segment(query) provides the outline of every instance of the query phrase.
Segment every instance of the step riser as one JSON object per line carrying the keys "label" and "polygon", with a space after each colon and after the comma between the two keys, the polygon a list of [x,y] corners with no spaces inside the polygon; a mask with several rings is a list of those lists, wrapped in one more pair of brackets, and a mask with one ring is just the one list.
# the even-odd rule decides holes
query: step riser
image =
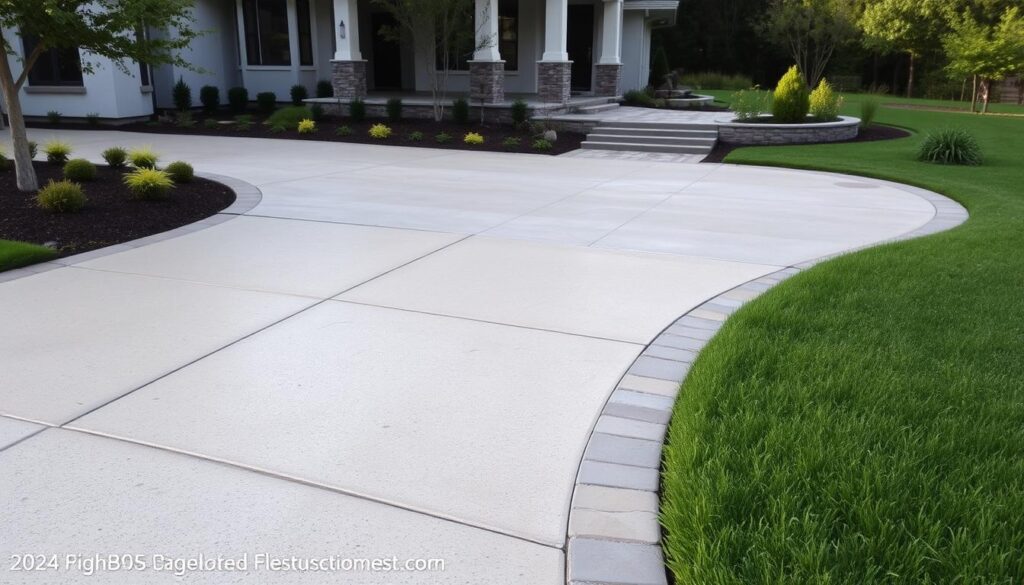
{"label": "step riser", "polygon": [[718,131],[718,126],[714,124],[682,123],[643,122],[616,121],[610,126],[617,128],[634,128],[660,130],[691,130],[714,131]]}
{"label": "step riser", "polygon": [[671,137],[608,135],[596,133],[587,135],[587,140],[593,142],[619,143],[642,144],[687,146],[704,147],[709,149],[713,147],[716,141],[715,139],[700,138],[683,138]]}
{"label": "step riser", "polygon": [[670,138],[686,138],[716,140],[718,136],[717,131],[669,130],[657,130],[630,128],[608,127],[597,127],[592,130],[592,134],[607,135],[644,136]]}
{"label": "step riser", "polygon": [[711,148],[707,147],[683,146],[627,143],[587,142],[582,142],[581,147],[585,149],[607,150],[618,151],[633,151],[678,154],[685,154],[706,155],[711,152]]}
{"label": "step riser", "polygon": [[589,106],[577,108],[575,109],[575,113],[586,114],[598,113],[616,109],[620,106],[617,104],[603,104],[605,105]]}

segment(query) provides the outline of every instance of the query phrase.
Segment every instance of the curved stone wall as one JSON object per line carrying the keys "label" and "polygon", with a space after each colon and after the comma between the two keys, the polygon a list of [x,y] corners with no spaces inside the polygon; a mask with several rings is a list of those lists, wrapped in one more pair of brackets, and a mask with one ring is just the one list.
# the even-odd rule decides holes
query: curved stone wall
{"label": "curved stone wall", "polygon": [[781,145],[838,142],[857,138],[861,120],[851,117],[841,117],[838,121],[822,123],[794,124],[779,124],[734,122],[728,119],[719,121],[719,141],[730,144],[749,145]]}

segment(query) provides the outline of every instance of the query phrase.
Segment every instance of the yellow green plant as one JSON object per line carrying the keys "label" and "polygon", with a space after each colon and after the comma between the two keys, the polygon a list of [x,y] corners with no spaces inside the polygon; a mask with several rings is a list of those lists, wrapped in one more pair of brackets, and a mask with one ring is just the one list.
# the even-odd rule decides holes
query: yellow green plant
{"label": "yellow green plant", "polygon": [[170,175],[163,171],[150,168],[140,168],[124,176],[124,181],[134,197],[143,200],[156,200],[165,198],[175,184]]}
{"label": "yellow green plant", "polygon": [[45,146],[43,150],[49,163],[62,165],[67,162],[72,151],[71,147],[68,143],[57,140],[48,142]]}
{"label": "yellow green plant", "polygon": [[803,123],[809,110],[809,99],[807,83],[795,64],[781,78],[775,90],[772,105],[772,114],[776,122],[783,123]]}
{"label": "yellow green plant", "polygon": [[392,134],[392,129],[386,125],[382,124],[374,124],[369,131],[369,135],[373,138],[382,140],[389,138]]}
{"label": "yellow green plant", "polygon": [[304,119],[299,121],[297,129],[300,134],[310,134],[316,132],[316,122],[311,119]]}
{"label": "yellow green plant", "polygon": [[484,138],[480,133],[470,132],[465,135],[463,140],[465,144],[472,145],[479,145],[485,142]]}
{"label": "yellow green plant", "polygon": [[77,183],[68,180],[56,181],[52,180],[37,193],[37,203],[41,208],[54,213],[71,213],[76,212],[84,206],[87,200],[81,186]]}
{"label": "yellow green plant", "polygon": [[827,80],[823,78],[816,89],[810,94],[809,105],[809,109],[812,116],[824,121],[829,121],[837,119],[842,105],[843,99],[839,94],[835,92]]}
{"label": "yellow green plant", "polygon": [[139,169],[155,169],[160,156],[149,147],[139,147],[128,152],[128,161],[135,167]]}

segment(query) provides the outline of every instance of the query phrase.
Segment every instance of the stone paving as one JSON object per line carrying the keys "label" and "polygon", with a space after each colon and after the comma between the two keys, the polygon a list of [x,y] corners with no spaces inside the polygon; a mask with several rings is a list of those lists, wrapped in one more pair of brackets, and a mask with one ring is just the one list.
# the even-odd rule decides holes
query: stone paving
{"label": "stone paving", "polygon": [[[126,553],[172,557],[265,554],[356,558],[445,559],[444,571],[273,572],[251,566],[244,572],[191,571],[182,580],[167,572],[12,572],[5,568],[4,583],[469,583],[658,582],[655,512],[658,443],[672,405],[673,387],[712,328],[665,331],[667,324],[701,325],[729,304],[704,305],[708,298],[816,259],[941,225],[942,201],[883,182],[785,170],[319,143],[78,131],[31,132],[39,143],[56,136],[73,143],[76,155],[96,159],[106,146],[155,145],[167,160],[191,160],[199,171],[246,180],[240,207],[176,234],[34,268],[0,283],[0,488],[6,497],[0,555]],[[624,581],[608,572],[627,560],[638,572]],[[609,518],[635,509],[609,541]]]}

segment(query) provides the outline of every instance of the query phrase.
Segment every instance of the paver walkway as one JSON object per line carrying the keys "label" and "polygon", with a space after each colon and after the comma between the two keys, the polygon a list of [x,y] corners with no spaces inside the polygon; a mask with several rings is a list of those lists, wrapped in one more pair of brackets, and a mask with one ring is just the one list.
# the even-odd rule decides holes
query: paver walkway
{"label": "paver walkway", "polygon": [[[274,140],[34,131],[41,143],[57,133],[90,159],[110,145],[155,145],[165,160],[191,160],[199,170],[233,176],[260,186],[264,199],[246,215],[193,234],[0,284],[0,553],[71,554],[124,553],[173,557],[249,555],[249,573],[189,572],[187,583],[466,583],[555,585],[564,581],[566,519],[575,476],[590,429],[615,383],[643,348],[671,320],[721,291],[798,262],[894,237],[928,223],[935,209],[917,196],[878,182],[786,170],[430,150]],[[444,572],[271,572],[254,568],[255,554],[445,560]],[[1,582],[179,583],[167,572],[108,572],[90,579],[77,572],[11,572],[5,568]]]}

